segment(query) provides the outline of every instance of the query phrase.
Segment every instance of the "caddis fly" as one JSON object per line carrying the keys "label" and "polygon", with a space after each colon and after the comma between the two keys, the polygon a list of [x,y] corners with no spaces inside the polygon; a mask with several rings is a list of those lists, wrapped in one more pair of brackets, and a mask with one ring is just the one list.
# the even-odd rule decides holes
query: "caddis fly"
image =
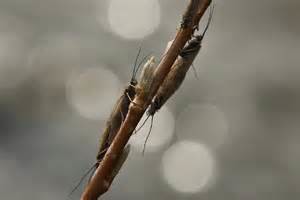
{"label": "caddis fly", "polygon": [[[97,169],[105,154],[111,144],[117,133],[120,127],[128,112],[129,105],[132,100],[136,94],[136,87],[138,83],[136,76],[140,66],[145,60],[149,56],[146,56],[141,60],[139,64],[137,64],[139,56],[141,52],[141,48],[140,48],[137,55],[135,60],[134,65],[130,82],[121,95],[113,108],[110,116],[106,123],[106,125],[99,142],[99,147],[98,152],[96,158],[96,162],[82,177],[74,188],[70,193],[69,196],[73,194],[81,184],[85,177],[89,174],[93,175],[94,171]],[[122,165],[129,152],[129,146],[124,149],[123,154],[119,159],[118,165]],[[92,177],[90,175],[89,182]],[[116,168],[115,171],[119,171]]]}
{"label": "caddis fly", "polygon": [[203,39],[207,31],[211,21],[214,7],[212,6],[210,10],[208,21],[206,25],[202,34],[196,35],[192,38],[182,50],[179,55],[175,62],[171,68],[170,71],[160,87],[159,88],[151,103],[147,112],[147,117],[140,127],[136,131],[140,130],[146,122],[151,115],[151,123],[150,128],[145,140],[143,150],[143,154],[144,154],[147,141],[149,138],[151,132],[154,114],[159,110],[174,93],[178,90],[185,78],[187,72],[192,65],[194,60],[201,48]]}

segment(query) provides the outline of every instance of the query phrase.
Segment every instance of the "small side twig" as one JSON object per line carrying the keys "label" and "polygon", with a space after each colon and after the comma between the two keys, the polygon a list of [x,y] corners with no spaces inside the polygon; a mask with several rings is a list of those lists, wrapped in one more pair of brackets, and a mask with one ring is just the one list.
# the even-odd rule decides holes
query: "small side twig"
{"label": "small side twig", "polygon": [[112,182],[112,175],[120,155],[122,155],[123,150],[129,139],[132,133],[136,127],[157,91],[159,87],[162,83],[170,70],[171,67],[186,43],[191,37],[195,29],[195,25],[197,25],[212,0],[190,0],[189,4],[183,16],[185,16],[172,44],[166,54],[161,61],[154,72],[153,79],[150,90],[147,94],[138,91],[133,101],[130,105],[127,115],[117,134],[104,157],[100,165],[97,169],[92,179],[85,189],[80,200],[97,200],[97,198],[108,190]]}

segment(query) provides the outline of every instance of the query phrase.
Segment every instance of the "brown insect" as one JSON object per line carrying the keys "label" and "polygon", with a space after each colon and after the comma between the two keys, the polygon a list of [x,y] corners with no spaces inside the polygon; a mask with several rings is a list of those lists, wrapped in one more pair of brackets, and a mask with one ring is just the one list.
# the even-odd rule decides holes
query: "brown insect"
{"label": "brown insect", "polygon": [[[116,106],[111,115],[110,119],[107,123],[106,129],[105,129],[97,156],[97,162],[94,166],[94,169],[97,169],[105,154],[111,144],[119,129],[128,112],[129,105],[130,103],[137,104],[131,100],[137,95],[138,95],[144,99],[147,100],[149,92],[150,92],[151,86],[153,79],[153,75],[155,67],[154,57],[153,56],[143,65],[143,70],[140,77],[139,84],[135,78],[131,79],[130,85],[125,89],[124,93],[117,102]],[[111,184],[111,183],[114,178],[118,173],[126,159],[129,153],[130,149],[130,145],[127,145],[118,159],[117,163],[110,177],[108,177],[107,184]],[[137,69],[138,69],[141,64],[148,56],[146,56],[139,65]],[[134,77],[136,76],[137,70],[132,73]],[[118,108],[121,111],[117,111]]]}
{"label": "brown insect", "polygon": [[144,144],[143,153],[144,154],[147,141],[149,137],[152,128],[153,118],[154,115],[166,102],[179,88],[185,78],[187,72],[192,65],[195,58],[200,50],[202,45],[202,41],[207,31],[211,21],[213,12],[213,7],[211,7],[210,13],[209,17],[208,22],[202,34],[193,36],[193,37],[188,43],[182,50],[175,62],[171,68],[170,71],[160,87],[159,88],[148,109],[147,114],[148,116],[141,126],[136,130],[138,131],[142,127],[151,115],[151,125],[147,136]]}
{"label": "brown insect", "polygon": [[[96,158],[96,162],[82,177],[79,182],[74,188],[69,195],[70,196],[80,186],[82,182],[88,174],[97,169],[105,154],[111,144],[119,129],[128,112],[129,105],[132,100],[136,94],[136,90],[135,88],[138,84],[136,77],[139,68],[144,61],[148,56],[145,56],[137,66],[138,58],[142,49],[140,48],[136,57],[133,70],[131,79],[129,85],[125,89],[122,94],[117,101],[107,122],[99,143],[99,149]],[[125,161],[124,156],[127,157],[129,152],[129,146],[127,147],[120,159],[120,165]],[[91,178],[90,176],[89,182]]]}

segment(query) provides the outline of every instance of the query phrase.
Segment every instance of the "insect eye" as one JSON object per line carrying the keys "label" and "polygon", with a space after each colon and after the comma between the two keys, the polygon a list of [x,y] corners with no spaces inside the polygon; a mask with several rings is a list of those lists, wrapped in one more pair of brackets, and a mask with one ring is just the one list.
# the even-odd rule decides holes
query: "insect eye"
{"label": "insect eye", "polygon": [[133,80],[129,83],[131,83],[131,85],[137,85],[137,81],[135,80]]}

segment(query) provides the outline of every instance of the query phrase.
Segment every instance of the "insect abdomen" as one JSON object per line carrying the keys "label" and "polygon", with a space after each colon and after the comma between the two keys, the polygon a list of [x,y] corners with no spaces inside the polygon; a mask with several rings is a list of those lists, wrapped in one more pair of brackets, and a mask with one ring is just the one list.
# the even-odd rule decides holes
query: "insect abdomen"
{"label": "insect abdomen", "polygon": [[98,163],[102,160],[104,156],[106,151],[112,142],[118,131],[120,127],[128,112],[129,104],[130,104],[130,100],[128,96],[132,99],[133,99],[135,95],[135,91],[134,87],[130,85],[125,89],[124,93],[117,102],[106,125],[103,135],[101,139],[98,153],[96,157]]}
{"label": "insect abdomen", "polygon": [[193,62],[200,49],[201,45],[201,39],[203,39],[197,36],[195,38],[191,40],[188,44],[182,51],[176,60],[167,76],[160,87],[155,96],[154,99],[150,105],[148,112],[149,115],[154,115],[156,111],[160,109],[165,103],[176,91],[181,85],[186,75],[186,74]]}

